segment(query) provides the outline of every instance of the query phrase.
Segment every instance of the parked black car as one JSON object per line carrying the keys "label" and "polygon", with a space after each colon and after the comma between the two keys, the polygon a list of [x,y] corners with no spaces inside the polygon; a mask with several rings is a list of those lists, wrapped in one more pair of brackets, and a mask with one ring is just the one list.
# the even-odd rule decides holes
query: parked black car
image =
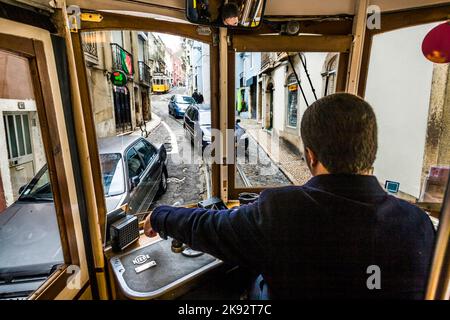
{"label": "parked black car", "polygon": [[184,121],[183,126],[185,131],[186,137],[192,141],[201,141],[203,148],[211,143],[211,114],[210,105],[206,104],[200,104],[198,105],[192,105],[188,107],[184,116]]}
{"label": "parked black car", "polygon": [[[184,128],[186,137],[192,141],[190,142],[199,141],[201,138],[202,148],[204,148],[211,143],[211,113],[210,106],[206,104],[202,104],[198,105],[193,105],[188,108],[185,113],[183,126]],[[246,153],[248,151],[249,143],[249,139],[245,129],[240,126],[240,120],[238,119],[235,124],[235,137],[238,144],[244,143]]]}
{"label": "parked black car", "polygon": [[173,95],[170,99],[168,107],[168,113],[176,118],[183,117],[185,113],[187,108],[191,105],[196,104],[196,102],[193,97],[182,95],[176,94],[178,95]]}
{"label": "parked black car", "polygon": [[[21,193],[17,201],[0,214],[0,298],[17,297],[23,297],[37,289],[63,260],[60,238],[47,166],[44,166],[28,184],[21,188]],[[101,139],[99,141],[100,158],[107,211],[110,212],[128,202],[130,212],[136,214],[147,210],[158,193],[162,195],[167,189],[167,155],[164,145],[158,148],[148,141],[140,137],[132,136],[124,136]]]}

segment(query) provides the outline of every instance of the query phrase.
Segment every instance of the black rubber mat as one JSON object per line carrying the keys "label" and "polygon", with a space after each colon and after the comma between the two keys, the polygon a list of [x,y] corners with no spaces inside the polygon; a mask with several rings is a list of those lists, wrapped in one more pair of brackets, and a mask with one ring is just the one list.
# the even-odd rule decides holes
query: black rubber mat
{"label": "black rubber mat", "polygon": [[[195,272],[203,267],[217,260],[215,258],[206,254],[196,257],[186,257],[180,253],[173,253],[171,250],[171,240],[163,240],[139,249],[121,257],[120,260],[125,270],[123,274],[123,278],[129,288],[134,291],[144,293],[151,293],[169,285],[186,276]],[[140,273],[136,273],[135,268],[139,266],[132,262],[138,255],[149,255],[150,257],[147,262],[154,260],[157,265]]]}

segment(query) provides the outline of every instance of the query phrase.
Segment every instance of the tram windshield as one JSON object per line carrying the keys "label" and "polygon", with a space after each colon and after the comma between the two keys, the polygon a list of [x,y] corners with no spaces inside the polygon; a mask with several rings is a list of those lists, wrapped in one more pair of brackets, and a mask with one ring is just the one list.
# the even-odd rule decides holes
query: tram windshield
{"label": "tram windshield", "polygon": [[[448,100],[444,99],[446,87],[445,80],[448,75],[447,65],[432,64],[424,58],[421,49],[421,42],[429,30],[439,24],[433,23],[389,32],[374,36],[365,94],[375,111],[378,124],[378,151],[372,172],[386,190],[396,196],[413,203],[429,202],[442,203],[450,166],[450,155],[447,142],[450,138],[447,131]],[[248,141],[237,145],[235,180],[237,189],[291,185],[302,185],[310,179],[311,175],[304,157],[304,149],[301,138],[301,121],[303,113],[309,105],[321,97],[337,92],[340,57],[339,53],[238,52],[235,56],[235,118],[238,126],[246,132],[243,139]],[[404,43],[401,50],[395,45],[400,42]]]}
{"label": "tram windshield", "polygon": [[[209,45],[186,38],[156,33],[140,31],[117,30],[115,31],[87,32],[82,33],[82,38],[95,123],[103,172],[105,194],[114,198],[106,201],[108,212],[127,203],[130,211],[141,219],[149,213],[151,209],[160,204],[177,205],[191,204],[206,199],[211,192],[211,167],[204,160],[201,153],[193,151],[201,144],[195,142],[198,135],[202,139],[206,139],[210,135],[206,126],[211,124],[211,113],[209,109],[211,98]],[[115,86],[103,75],[117,70],[125,72],[128,80],[124,86]],[[108,150],[123,159],[109,158],[105,170],[104,150]],[[208,107],[208,112],[203,112],[204,106]]]}

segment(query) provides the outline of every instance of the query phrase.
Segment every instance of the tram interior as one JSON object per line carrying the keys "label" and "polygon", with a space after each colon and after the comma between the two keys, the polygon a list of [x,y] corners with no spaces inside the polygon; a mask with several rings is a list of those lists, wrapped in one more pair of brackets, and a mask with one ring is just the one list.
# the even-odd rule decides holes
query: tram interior
{"label": "tram interior", "polygon": [[438,235],[426,299],[449,299],[449,251],[450,97],[450,69],[448,61],[425,58],[422,43],[431,30],[450,22],[450,3],[445,1],[389,1],[379,0],[313,1],[232,1],[239,10],[236,25],[220,18],[220,7],[230,1],[209,1],[210,7],[199,7],[206,1],[172,0],[163,5],[157,1],[1,0],[0,5],[0,157],[0,299],[195,299],[248,299],[249,288],[257,273],[194,250],[174,239],[148,238],[143,233],[144,218],[160,205],[215,208],[234,208],[244,203],[243,194],[254,196],[267,188],[304,184],[311,178],[301,137],[301,120],[307,108],[319,98],[342,91],[360,95],[373,106],[378,122],[378,151],[372,171],[387,193],[421,207],[429,216]]}

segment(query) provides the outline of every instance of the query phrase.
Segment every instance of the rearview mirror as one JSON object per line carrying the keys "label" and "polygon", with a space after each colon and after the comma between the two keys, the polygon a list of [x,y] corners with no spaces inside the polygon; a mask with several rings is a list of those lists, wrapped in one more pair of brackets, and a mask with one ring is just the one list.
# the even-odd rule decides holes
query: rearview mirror
{"label": "rearview mirror", "polygon": [[136,187],[137,187],[140,182],[140,180],[139,176],[134,176],[136,177],[132,177],[131,180],[131,190],[132,190]]}
{"label": "rearview mirror", "polygon": [[186,16],[188,21],[197,24],[209,25],[218,27],[251,29],[259,27],[263,17],[266,1],[267,0],[186,0]]}
{"label": "rearview mirror", "polygon": [[28,185],[24,185],[20,187],[18,191],[19,194],[23,194],[22,193],[25,189],[27,186]]}

